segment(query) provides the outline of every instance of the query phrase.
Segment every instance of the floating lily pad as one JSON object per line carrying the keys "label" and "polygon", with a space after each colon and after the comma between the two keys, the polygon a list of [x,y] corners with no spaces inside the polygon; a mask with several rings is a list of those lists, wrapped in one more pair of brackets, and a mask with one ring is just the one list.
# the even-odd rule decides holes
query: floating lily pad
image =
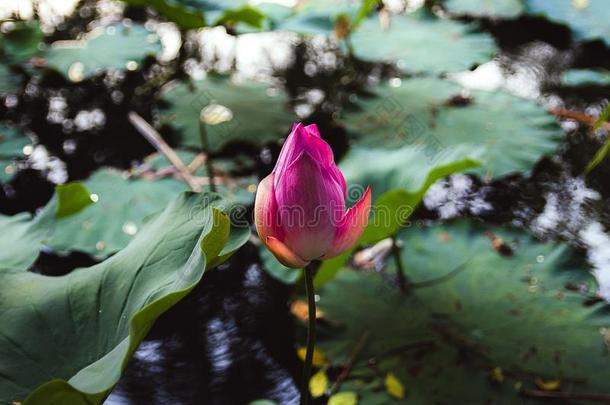
{"label": "floating lily pad", "polygon": [[480,17],[509,18],[514,18],[522,14],[525,10],[523,0],[448,0],[443,3],[445,8],[451,13],[459,15],[466,15]]}
{"label": "floating lily pad", "polygon": [[17,64],[26,62],[31,58],[40,52],[40,45],[43,38],[43,34],[37,21],[21,21],[15,23],[11,30],[0,34],[0,59],[7,64]]}
{"label": "floating lily pad", "polygon": [[276,29],[291,31],[304,35],[328,35],[333,32],[335,24],[335,20],[333,16],[327,14],[309,13],[304,13],[302,14],[296,14],[288,18],[286,18],[276,24]]}
{"label": "floating lily pad", "polygon": [[[407,224],[408,219],[421,202],[427,189],[439,179],[454,173],[470,169],[479,165],[477,150],[459,147],[445,152],[433,159],[421,152],[420,148],[413,146],[404,146],[394,151],[375,149],[353,148],[341,162],[340,167],[345,176],[348,186],[348,207],[358,200],[367,186],[371,187],[373,194],[373,204],[368,225],[356,246],[339,256],[323,262],[315,278],[315,285],[319,286],[330,280],[345,263],[357,247],[374,243],[394,235]],[[362,162],[376,162],[372,165],[363,165]]]}
{"label": "floating lily pad", "polygon": [[59,41],[52,44],[44,54],[46,60],[49,66],[62,72],[72,80],[79,81],[91,76],[101,71],[109,69],[124,70],[128,69],[133,70],[137,68],[140,61],[147,55],[154,55],[160,51],[160,44],[158,36],[137,23],[130,26],[124,26],[120,24],[114,24],[107,27],[97,29],[89,33],[83,40],[73,41]]}
{"label": "floating lily pad", "polygon": [[17,169],[14,162],[19,158],[25,157],[24,152],[24,148],[31,145],[31,140],[17,128],[0,125],[0,181],[6,181],[10,179]]}
{"label": "floating lily pad", "polygon": [[385,30],[381,27],[379,19],[375,16],[365,19],[351,37],[351,41],[355,55],[363,60],[396,62],[400,68],[407,71],[436,73],[462,71],[489,60],[496,51],[495,44],[491,36],[485,33],[474,32],[477,27],[475,25],[440,19],[423,13],[415,13],[409,15],[392,17],[389,29]]}
{"label": "floating lily pad", "polygon": [[298,2],[296,6],[291,9],[292,14],[277,21],[276,28],[279,29],[293,31],[305,35],[328,35],[334,32],[336,19],[339,15],[344,15],[350,18],[354,18],[361,4],[361,1],[339,0],[331,0],[327,1],[319,0],[305,0],[307,1]]}
{"label": "floating lily pad", "polygon": [[258,7],[253,7],[245,0],[228,0],[214,2],[206,0],[122,0],[129,4],[139,6],[147,6],[152,8],[169,20],[175,23],[181,28],[185,30],[204,27],[208,25],[215,25],[228,23],[235,24],[244,24],[248,26],[261,29],[265,15],[256,8]]}
{"label": "floating lily pad", "polygon": [[155,212],[160,210],[179,193],[189,188],[183,181],[171,178],[166,178],[154,180],[134,179],[129,179],[119,172],[109,169],[103,169],[98,171],[88,180],[83,183],[91,194],[95,203],[74,215],[69,216],[58,221],[51,235],[47,238],[46,243],[51,249],[59,251],[81,251],[96,256],[106,256],[123,248],[141,231],[146,217]]}
{"label": "floating lily pad", "polygon": [[[219,158],[213,159],[213,169],[215,172],[215,176],[219,178],[222,184],[217,184],[216,191],[227,200],[245,206],[253,204],[258,180],[256,173],[256,161],[250,156],[240,154],[227,158]],[[153,154],[146,159],[151,168],[157,170],[170,167],[171,163],[162,155],[158,154]],[[176,152],[186,166],[195,159],[198,153],[184,150],[176,150]],[[208,177],[207,166],[203,164],[192,173],[196,177]],[[203,189],[209,191],[209,185],[206,184]]]}
{"label": "floating lily pad", "polygon": [[200,110],[212,104],[221,105],[229,110],[222,110],[228,120],[216,125],[207,125],[209,147],[212,152],[217,152],[229,143],[238,142],[259,145],[287,136],[295,117],[287,111],[285,94],[269,95],[267,85],[251,81],[237,85],[227,78],[210,77],[207,79],[193,82],[193,92],[186,83],[180,83],[167,89],[163,95],[163,99],[170,103],[170,108],[162,112],[162,118],[172,123],[182,133],[181,145],[201,149],[201,143],[199,129]]}
{"label": "floating lily pad", "polygon": [[[398,288],[379,274],[344,271],[318,291],[320,308],[330,322],[341,326],[320,332],[318,344],[338,365],[347,360],[364,335],[368,337],[343,388],[357,391],[362,404],[387,404],[391,400],[383,390],[383,375],[391,371],[404,385],[407,403],[438,403],[450,398],[460,403],[521,403],[520,389],[537,389],[537,383],[559,380],[560,390],[572,393],[606,393],[610,359],[605,348],[605,327],[610,320],[608,313],[597,306],[583,305],[587,295],[574,292],[565,286],[578,285],[582,289],[592,288],[595,284],[582,259],[566,245],[555,243],[541,244],[522,232],[472,225],[465,221],[448,225],[408,229],[400,235],[405,244],[402,257],[408,275],[417,286],[407,295],[400,294]],[[502,255],[492,247],[489,231],[509,245],[513,255]],[[369,359],[376,359],[376,369],[371,369]]]}
{"label": "floating lily pad", "polygon": [[[62,277],[50,277],[26,271],[29,261],[16,262],[1,260],[0,265],[0,279],[4,288],[0,298],[0,319],[4,327],[0,339],[0,352],[4,360],[0,368],[0,403],[18,402],[27,405],[82,405],[101,404],[119,378],[129,359],[149,330],[156,318],[187,294],[200,280],[204,270],[239,247],[231,241],[230,223],[224,202],[212,195],[187,193],[173,200],[164,211],[152,219],[126,249],[98,265],[89,268],[77,269]],[[16,239],[18,235],[4,235],[14,245],[35,243]]]}
{"label": "floating lily pad", "polygon": [[4,64],[0,64],[0,95],[11,93],[14,93],[18,91],[20,87],[20,81],[10,69]]}
{"label": "floating lily pad", "polygon": [[610,9],[606,0],[526,0],[527,8],[530,14],[542,15],[551,20],[569,26],[577,39],[587,40],[600,39],[610,45]]}
{"label": "floating lily pad", "polygon": [[[458,145],[485,149],[482,159],[485,163],[475,172],[488,176],[500,176],[519,171],[528,171],[542,156],[555,152],[563,134],[554,117],[534,102],[500,91],[492,92],[472,91],[472,100],[460,98],[460,86],[442,80],[429,78],[405,79],[400,86],[381,85],[377,89],[377,97],[363,99],[358,102],[359,111],[345,113],[344,121],[360,146],[377,146],[392,149],[408,144],[417,146],[431,159]],[[454,100],[449,100],[454,96],[459,96]]]}
{"label": "floating lily pad", "polygon": [[610,86],[610,71],[604,70],[578,69],[573,69],[565,72],[562,77],[562,81],[565,85],[572,86],[585,86],[589,85],[604,86]]}
{"label": "floating lily pad", "polygon": [[41,242],[49,232],[48,224],[54,216],[53,210],[44,210],[34,221],[28,213],[22,213],[12,216],[0,215],[0,225],[4,231],[6,236],[0,239],[0,272],[14,268],[25,269],[29,268],[35,261],[42,246]]}
{"label": "floating lily pad", "polygon": [[280,263],[270,251],[262,244],[259,248],[259,253],[264,270],[277,280],[287,284],[294,284],[301,278],[301,271],[297,269],[289,268]]}

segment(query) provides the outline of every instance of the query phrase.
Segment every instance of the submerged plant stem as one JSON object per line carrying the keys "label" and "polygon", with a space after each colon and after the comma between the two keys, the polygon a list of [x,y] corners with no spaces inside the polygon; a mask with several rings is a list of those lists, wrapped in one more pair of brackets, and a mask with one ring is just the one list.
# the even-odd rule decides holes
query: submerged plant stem
{"label": "submerged plant stem", "polygon": [[211,157],[208,139],[207,135],[206,124],[200,121],[199,126],[200,137],[203,151],[206,155],[205,163],[208,176],[210,180],[210,189],[212,192],[216,192],[216,188],[214,171]]}
{"label": "submerged plant stem", "polygon": [[301,388],[301,405],[305,405],[309,404],[309,382],[311,374],[313,355],[315,346],[316,328],[316,310],[313,280],[313,267],[311,264],[303,269],[305,278],[305,286],[308,303],[308,321],[307,348],[305,362],[303,372]]}
{"label": "submerged plant stem", "polygon": [[392,237],[392,253],[394,258],[397,271],[398,280],[400,289],[403,294],[406,294],[410,289],[411,283],[407,276],[406,276],[400,253],[400,248],[397,241],[396,237]]}

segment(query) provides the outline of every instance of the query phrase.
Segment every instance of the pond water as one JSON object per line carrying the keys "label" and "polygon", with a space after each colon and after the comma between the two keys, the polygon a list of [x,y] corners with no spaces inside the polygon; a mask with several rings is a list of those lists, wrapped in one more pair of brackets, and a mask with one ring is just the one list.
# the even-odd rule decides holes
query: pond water
{"label": "pond water", "polygon": [[[567,135],[558,152],[539,161],[530,173],[491,179],[458,173],[433,185],[410,221],[415,225],[443,219],[470,217],[492,224],[507,224],[526,229],[541,238],[566,240],[586,254],[599,282],[601,296],[610,300],[610,164],[607,160],[586,177],[582,176],[585,166],[600,146],[607,131],[591,137],[587,123],[569,117],[566,111],[580,111],[593,118],[600,113],[610,93],[610,83],[565,86],[565,72],[574,69],[610,68],[610,49],[601,41],[576,41],[568,28],[539,17],[526,16],[507,20],[477,19],[484,32],[490,32],[501,50],[494,59],[472,70],[451,75],[464,89],[504,90],[537,101],[557,114]],[[204,274],[204,279],[189,296],[162,316],[136,353],[106,404],[246,404],[254,399],[270,398],[282,404],[298,404],[298,385],[301,364],[295,353],[294,321],[286,303],[295,287],[283,284],[263,270],[257,247],[250,243],[225,264]],[[20,123],[37,136],[37,145],[13,176],[0,187],[0,213],[35,212],[51,198],[55,184],[86,178],[98,168],[108,166],[126,169],[155,150],[129,123],[126,112],[133,110],[152,123],[160,120],[151,96],[157,89],[143,86],[167,71],[149,57],[136,70],[100,76],[74,83],[60,74],[32,75],[27,71],[14,72],[28,78],[17,98],[5,97],[0,106],[0,120]],[[236,39],[218,27],[188,38],[187,46],[180,47],[175,29],[165,27],[164,51],[170,56],[179,51],[182,73],[196,76],[213,68],[222,71],[236,68],[239,75],[267,80],[286,91],[298,116],[318,124],[339,158],[345,154],[349,142],[345,130],[333,118],[336,107],[370,83],[392,80],[400,87],[399,73],[393,66],[360,61],[348,57],[328,41],[319,37],[303,41],[293,34],[250,34]],[[56,276],[98,262],[98,258],[82,253],[60,255],[49,251],[42,254],[31,271]],[[81,12],[61,23],[48,41],[69,38],[95,17],[111,19],[116,10],[111,7],[99,16],[95,2],[85,1]],[[280,149],[276,142],[245,150],[256,161],[248,175],[265,176],[271,169]],[[138,9],[127,9],[127,16],[134,21],[145,21],[149,15]],[[168,142],[175,145],[177,135],[169,125],[160,131]],[[240,145],[219,151],[218,158],[241,152]],[[467,91],[457,102],[469,103]]]}

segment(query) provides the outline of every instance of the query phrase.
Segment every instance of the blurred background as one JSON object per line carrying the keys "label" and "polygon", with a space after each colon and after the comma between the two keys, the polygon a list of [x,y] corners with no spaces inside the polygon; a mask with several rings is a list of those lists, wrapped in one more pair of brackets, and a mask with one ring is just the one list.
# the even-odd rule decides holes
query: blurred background
{"label": "blurred background", "polygon": [[[27,270],[48,277],[62,277],[77,268],[95,266],[125,248],[139,234],[149,216],[161,210],[182,191],[216,191],[251,217],[258,181],[270,173],[293,122],[316,123],[348,180],[348,206],[355,202],[370,183],[375,199],[393,197],[411,208],[400,217],[400,229],[374,229],[357,251],[321,267],[318,278],[321,334],[317,404],[344,390],[361,404],[420,403],[536,403],[545,399],[563,403],[610,403],[609,324],[606,302],[610,297],[610,141],[610,4],[605,0],[254,0],[54,0],[2,0],[0,12],[0,223],[9,224],[12,218],[39,218],[60,185],[84,185],[93,204],[57,222]],[[297,404],[301,362],[297,349],[305,343],[300,273],[282,267],[253,236],[227,263],[206,272],[202,281],[189,295],[160,317],[131,359],[105,404],[244,404],[264,399],[280,404]],[[26,236],[5,225],[4,258]],[[0,391],[7,391],[13,377],[0,374]],[[78,368],[52,378],[70,378]]]}

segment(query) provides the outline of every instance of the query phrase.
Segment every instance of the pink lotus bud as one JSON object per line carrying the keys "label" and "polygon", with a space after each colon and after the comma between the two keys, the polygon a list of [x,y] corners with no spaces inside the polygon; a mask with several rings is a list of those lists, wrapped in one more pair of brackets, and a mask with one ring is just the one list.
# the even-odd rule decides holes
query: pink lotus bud
{"label": "pink lotus bud", "polygon": [[320,136],[316,125],[303,126],[299,123],[294,125],[290,134],[284,144],[273,172],[259,183],[255,205],[255,221],[258,234],[267,247],[283,265],[294,268],[302,268],[314,259],[328,259],[340,254],[355,244],[367,225],[371,204],[371,189],[367,188],[362,198],[350,210],[345,208],[346,186],[345,179],[335,163],[331,148]]}

